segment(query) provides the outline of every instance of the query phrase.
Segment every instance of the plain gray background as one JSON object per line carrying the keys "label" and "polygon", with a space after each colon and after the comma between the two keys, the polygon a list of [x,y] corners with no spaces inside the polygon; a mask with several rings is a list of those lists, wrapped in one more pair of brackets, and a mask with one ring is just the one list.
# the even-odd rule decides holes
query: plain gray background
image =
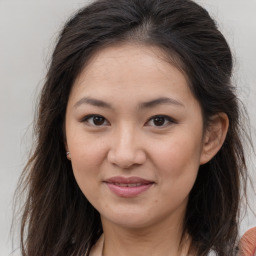
{"label": "plain gray background", "polygon": [[[28,153],[32,142],[31,138],[32,124],[34,114],[36,98],[44,81],[44,77],[53,47],[60,29],[68,17],[89,1],[67,0],[0,0],[0,162],[0,204],[1,208],[0,217],[0,256],[10,255],[11,251],[11,240],[9,235],[12,213],[12,199],[18,178],[27,160]],[[247,107],[251,121],[252,134],[254,145],[256,141],[256,35],[256,0],[197,0],[206,7],[212,16],[216,19],[220,29],[226,37],[235,55],[235,65],[234,82],[238,85],[239,96]],[[250,212],[245,217],[241,225],[241,233],[252,226],[256,226],[256,220]],[[256,184],[255,156],[251,156],[250,169],[254,183]],[[253,209],[256,210],[255,196],[251,189],[249,193]]]}

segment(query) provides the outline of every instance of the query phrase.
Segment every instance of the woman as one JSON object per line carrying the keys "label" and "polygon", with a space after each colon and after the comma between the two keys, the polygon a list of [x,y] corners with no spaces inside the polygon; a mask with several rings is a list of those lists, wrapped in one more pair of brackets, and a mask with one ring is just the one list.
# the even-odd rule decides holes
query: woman
{"label": "woman", "polygon": [[242,183],[246,178],[246,166],[241,141],[239,108],[235,90],[230,81],[232,73],[232,57],[228,44],[207,12],[201,7],[190,0],[114,0],[100,0],[79,11],[65,26],[58,41],[41,95],[36,128],[37,137],[36,148],[24,171],[21,182],[28,191],[22,220],[21,239],[23,256],[73,255],[107,256],[116,255],[207,255],[211,252],[224,256],[236,254],[239,200]]}

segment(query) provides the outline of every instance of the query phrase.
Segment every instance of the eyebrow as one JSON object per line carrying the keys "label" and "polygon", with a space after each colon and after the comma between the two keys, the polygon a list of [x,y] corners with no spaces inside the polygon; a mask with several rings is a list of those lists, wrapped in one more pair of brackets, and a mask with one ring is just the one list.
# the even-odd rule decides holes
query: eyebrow
{"label": "eyebrow", "polygon": [[[185,106],[179,101],[178,101],[175,99],[167,97],[162,97],[155,99],[145,102],[139,104],[139,109],[150,108],[160,105],[164,104],[180,106]],[[77,108],[82,105],[85,104],[87,104],[92,105],[97,107],[113,109],[113,107],[108,103],[104,101],[97,99],[89,97],[84,97],[75,103],[74,107]]]}
{"label": "eyebrow", "polygon": [[175,99],[167,97],[161,97],[147,102],[141,103],[139,106],[140,109],[146,108],[150,108],[154,107],[158,105],[166,104],[170,105],[183,106],[184,108],[184,105],[179,101]]}
{"label": "eyebrow", "polygon": [[97,107],[108,108],[112,108],[112,106],[108,103],[98,99],[87,97],[85,97],[79,100],[79,101],[75,103],[74,107],[77,108],[81,105],[86,104],[92,105]]}

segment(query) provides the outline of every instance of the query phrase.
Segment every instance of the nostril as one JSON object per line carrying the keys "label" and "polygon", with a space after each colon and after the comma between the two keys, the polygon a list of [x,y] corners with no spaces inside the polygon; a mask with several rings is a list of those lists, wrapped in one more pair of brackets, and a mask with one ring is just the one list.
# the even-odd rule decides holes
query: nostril
{"label": "nostril", "polygon": [[110,150],[108,154],[108,161],[112,164],[116,165],[123,169],[128,169],[132,167],[140,165],[144,163],[146,159],[146,155],[141,151],[140,153],[139,150],[137,150],[132,152],[124,151],[118,151]]}

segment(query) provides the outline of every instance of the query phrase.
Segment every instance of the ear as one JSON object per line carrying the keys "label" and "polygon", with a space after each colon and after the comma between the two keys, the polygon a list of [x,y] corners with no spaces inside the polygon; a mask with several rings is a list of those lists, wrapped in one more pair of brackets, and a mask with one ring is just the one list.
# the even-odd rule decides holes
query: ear
{"label": "ear", "polygon": [[67,151],[69,151],[68,144],[67,146],[67,141],[65,139],[64,144],[66,152]]}
{"label": "ear", "polygon": [[71,154],[70,154],[68,146],[66,140],[65,143],[66,156],[68,160],[71,160]]}
{"label": "ear", "polygon": [[64,144],[66,152],[66,156],[68,160],[71,160],[71,155],[69,151],[69,148],[67,143],[66,132],[65,126],[63,124],[63,130]]}
{"label": "ear", "polygon": [[63,136],[63,140],[66,152],[69,151],[67,143],[66,130],[65,125],[65,121],[62,128]]}
{"label": "ear", "polygon": [[66,151],[70,151],[69,150],[66,137],[64,133],[63,138],[64,136],[63,140],[64,146]]}
{"label": "ear", "polygon": [[206,163],[212,159],[215,156],[222,146],[225,140],[227,133],[229,125],[229,121],[228,117],[224,112],[223,114],[222,112],[217,114],[210,118],[210,121],[208,126],[206,129],[204,136],[201,155],[200,162],[201,165]]}

